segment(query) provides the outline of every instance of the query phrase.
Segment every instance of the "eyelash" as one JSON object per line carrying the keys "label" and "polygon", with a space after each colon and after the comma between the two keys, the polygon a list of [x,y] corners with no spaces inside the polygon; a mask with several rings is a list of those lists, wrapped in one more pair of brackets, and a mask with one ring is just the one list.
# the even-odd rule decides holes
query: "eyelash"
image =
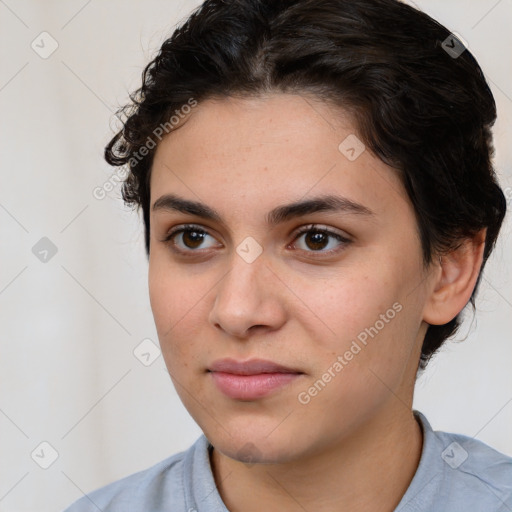
{"label": "eyelash", "polygon": [[[318,228],[316,224],[311,224],[302,228],[296,233],[292,243],[296,242],[301,235],[309,233],[321,233],[330,237],[332,237],[341,242],[341,246],[336,249],[332,249],[328,251],[312,251],[300,250],[311,255],[315,258],[321,257],[330,256],[342,251],[346,246],[352,242],[351,240],[327,228]],[[169,246],[172,251],[187,257],[194,257],[189,253],[200,253],[199,249],[195,250],[191,249],[187,250],[179,249],[173,240],[175,236],[181,233],[193,231],[201,235],[209,235],[209,233],[198,226],[193,224],[187,224],[172,230],[172,231],[161,241]],[[320,256],[315,255],[320,253]]]}

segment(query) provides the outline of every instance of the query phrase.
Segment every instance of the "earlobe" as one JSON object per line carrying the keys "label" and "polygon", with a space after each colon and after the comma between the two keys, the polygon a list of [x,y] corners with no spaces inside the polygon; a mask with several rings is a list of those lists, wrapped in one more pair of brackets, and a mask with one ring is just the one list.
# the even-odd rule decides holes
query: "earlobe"
{"label": "earlobe", "polygon": [[486,229],[483,229],[472,238],[465,239],[457,248],[440,257],[433,270],[434,276],[432,282],[432,288],[425,304],[423,320],[432,325],[442,325],[448,323],[460,313],[471,297],[482,265],[486,234]]}

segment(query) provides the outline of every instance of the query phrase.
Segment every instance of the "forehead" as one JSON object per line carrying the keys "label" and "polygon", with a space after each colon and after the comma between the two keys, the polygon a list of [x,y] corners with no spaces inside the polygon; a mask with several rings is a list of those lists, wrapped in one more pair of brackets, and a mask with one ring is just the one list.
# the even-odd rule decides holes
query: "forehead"
{"label": "forehead", "polygon": [[238,208],[250,207],[256,209],[264,205],[268,210],[285,199],[297,200],[311,195],[316,196],[335,192],[358,203],[375,205],[371,209],[379,210],[408,200],[404,189],[395,171],[383,163],[366,149],[357,134],[357,129],[343,108],[334,107],[311,97],[293,94],[273,94],[261,97],[212,99],[199,103],[179,128],[165,137],[157,148],[153,164],[151,180],[151,204],[163,193],[171,192],[196,200],[200,198],[217,205],[220,210],[223,204]]}

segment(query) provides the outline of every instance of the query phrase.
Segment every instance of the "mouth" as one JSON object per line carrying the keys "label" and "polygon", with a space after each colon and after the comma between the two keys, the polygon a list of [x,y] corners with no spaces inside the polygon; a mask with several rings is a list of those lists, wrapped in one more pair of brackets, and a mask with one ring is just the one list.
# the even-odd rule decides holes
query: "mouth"
{"label": "mouth", "polygon": [[217,360],[207,369],[211,372],[219,372],[228,373],[236,375],[254,375],[268,373],[304,373],[296,368],[287,367],[271,361],[260,359],[253,359],[246,361],[239,361],[228,358]]}
{"label": "mouth", "polygon": [[208,369],[216,386],[223,394],[232,399],[249,401],[264,397],[281,389],[304,374],[301,370],[289,367],[270,361],[259,359],[254,359],[247,361],[237,361],[233,359],[222,359],[214,362]]}

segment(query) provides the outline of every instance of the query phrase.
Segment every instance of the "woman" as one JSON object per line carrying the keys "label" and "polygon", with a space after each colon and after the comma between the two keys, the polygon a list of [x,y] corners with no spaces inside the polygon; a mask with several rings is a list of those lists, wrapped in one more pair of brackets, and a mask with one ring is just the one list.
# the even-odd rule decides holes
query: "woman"
{"label": "woman", "polygon": [[478,64],[462,40],[422,12],[395,0],[235,0],[207,0],[164,44],[146,70],[123,127],[106,148],[107,162],[130,170],[122,192],[125,202],[142,208],[149,261],[150,300],[165,362],[182,402],[204,433],[186,452],[176,454],[153,467],[95,491],[70,507],[68,511],[295,511],[495,511],[512,509],[512,459],[479,441],[460,435],[433,431],[424,415],[412,409],[415,378],[444,341],[456,332],[464,306],[473,302],[484,266],[494,246],[507,206],[492,165],[492,126],[496,117],[495,102]]}

